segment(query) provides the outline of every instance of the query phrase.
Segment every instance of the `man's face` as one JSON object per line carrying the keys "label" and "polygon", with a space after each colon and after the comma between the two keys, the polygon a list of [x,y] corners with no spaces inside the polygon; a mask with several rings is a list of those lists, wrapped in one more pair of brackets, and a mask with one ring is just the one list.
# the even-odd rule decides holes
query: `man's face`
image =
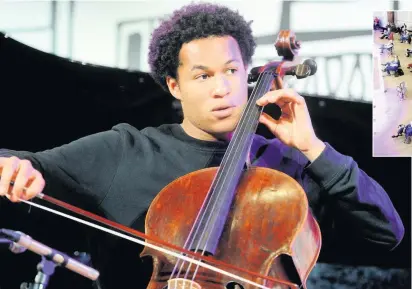
{"label": "man's face", "polygon": [[180,51],[179,58],[181,64],[178,68],[178,81],[168,78],[168,85],[172,94],[181,101],[184,117],[183,124],[187,126],[198,135],[211,135],[218,138],[224,137],[235,129],[247,100],[247,75],[246,68],[243,63],[241,53],[236,40],[229,36],[224,37],[211,37],[192,41],[183,45]]}

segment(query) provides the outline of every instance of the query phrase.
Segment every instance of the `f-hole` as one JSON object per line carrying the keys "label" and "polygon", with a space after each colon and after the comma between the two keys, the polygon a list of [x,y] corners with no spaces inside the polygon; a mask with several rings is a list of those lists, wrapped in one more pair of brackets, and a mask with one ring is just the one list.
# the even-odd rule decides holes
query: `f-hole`
{"label": "f-hole", "polygon": [[[270,270],[270,274],[268,275],[272,276],[285,280],[287,280],[292,283],[297,284],[301,289],[302,285],[302,282],[295,266],[293,260],[291,256],[285,254],[281,254],[275,259],[271,269]],[[272,288],[290,288],[289,286],[285,285],[276,285]]]}
{"label": "f-hole", "polygon": [[231,282],[228,282],[225,286],[226,289],[244,289],[243,285],[242,285],[239,283],[233,281],[229,281]]}
{"label": "f-hole", "polygon": [[281,254],[279,257],[281,262],[285,269],[288,279],[295,284],[297,284],[300,286],[302,286],[302,282],[294,264],[293,260],[291,256],[285,254]]}

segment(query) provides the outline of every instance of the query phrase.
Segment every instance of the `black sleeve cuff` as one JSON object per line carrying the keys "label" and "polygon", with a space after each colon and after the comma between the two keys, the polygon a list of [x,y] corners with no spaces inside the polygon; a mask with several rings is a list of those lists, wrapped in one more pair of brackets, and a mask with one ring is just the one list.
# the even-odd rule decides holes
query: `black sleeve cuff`
{"label": "black sleeve cuff", "polygon": [[308,164],[305,168],[305,172],[314,180],[325,189],[328,189],[330,185],[332,185],[335,179],[340,175],[343,170],[347,169],[352,161],[352,158],[344,155],[338,152],[327,143],[325,142],[326,147],[320,155],[313,162]]}

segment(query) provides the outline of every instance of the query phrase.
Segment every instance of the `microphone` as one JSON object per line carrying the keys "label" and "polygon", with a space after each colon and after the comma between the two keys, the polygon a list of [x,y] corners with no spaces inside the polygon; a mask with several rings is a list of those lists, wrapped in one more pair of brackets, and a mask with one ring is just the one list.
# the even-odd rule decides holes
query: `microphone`
{"label": "microphone", "polygon": [[[9,250],[15,254],[19,254],[24,252],[28,249],[27,248],[15,242],[11,241],[8,242],[10,242],[9,249]],[[17,232],[17,233],[21,233],[22,234],[21,232]]]}
{"label": "microphone", "polygon": [[4,229],[0,229],[0,236],[3,236],[13,242],[10,246],[9,249],[13,252],[18,254],[23,252],[27,249],[52,261],[55,263],[81,275],[94,281],[98,278],[100,273],[96,270],[83,264],[63,253],[49,247],[41,243],[34,240],[29,236],[21,232]]}
{"label": "microphone", "polygon": [[[9,250],[14,253],[17,254],[19,254],[24,252],[28,249],[6,238],[0,238],[0,244],[5,244],[9,245]],[[22,232],[18,232],[16,233],[20,233]]]}

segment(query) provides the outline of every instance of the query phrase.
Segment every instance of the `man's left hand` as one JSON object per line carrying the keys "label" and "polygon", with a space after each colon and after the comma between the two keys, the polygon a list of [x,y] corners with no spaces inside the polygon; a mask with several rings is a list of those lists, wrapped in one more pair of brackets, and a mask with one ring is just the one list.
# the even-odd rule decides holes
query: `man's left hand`
{"label": "man's left hand", "polygon": [[281,108],[282,113],[279,119],[276,120],[266,113],[262,113],[259,121],[267,127],[280,141],[289,146],[294,147],[301,151],[312,162],[320,155],[325,148],[325,144],[321,140],[317,138],[313,128],[307,106],[304,98],[292,89],[280,89],[278,90],[270,91],[257,100],[256,104],[260,106],[265,106],[271,103],[276,104]]}

